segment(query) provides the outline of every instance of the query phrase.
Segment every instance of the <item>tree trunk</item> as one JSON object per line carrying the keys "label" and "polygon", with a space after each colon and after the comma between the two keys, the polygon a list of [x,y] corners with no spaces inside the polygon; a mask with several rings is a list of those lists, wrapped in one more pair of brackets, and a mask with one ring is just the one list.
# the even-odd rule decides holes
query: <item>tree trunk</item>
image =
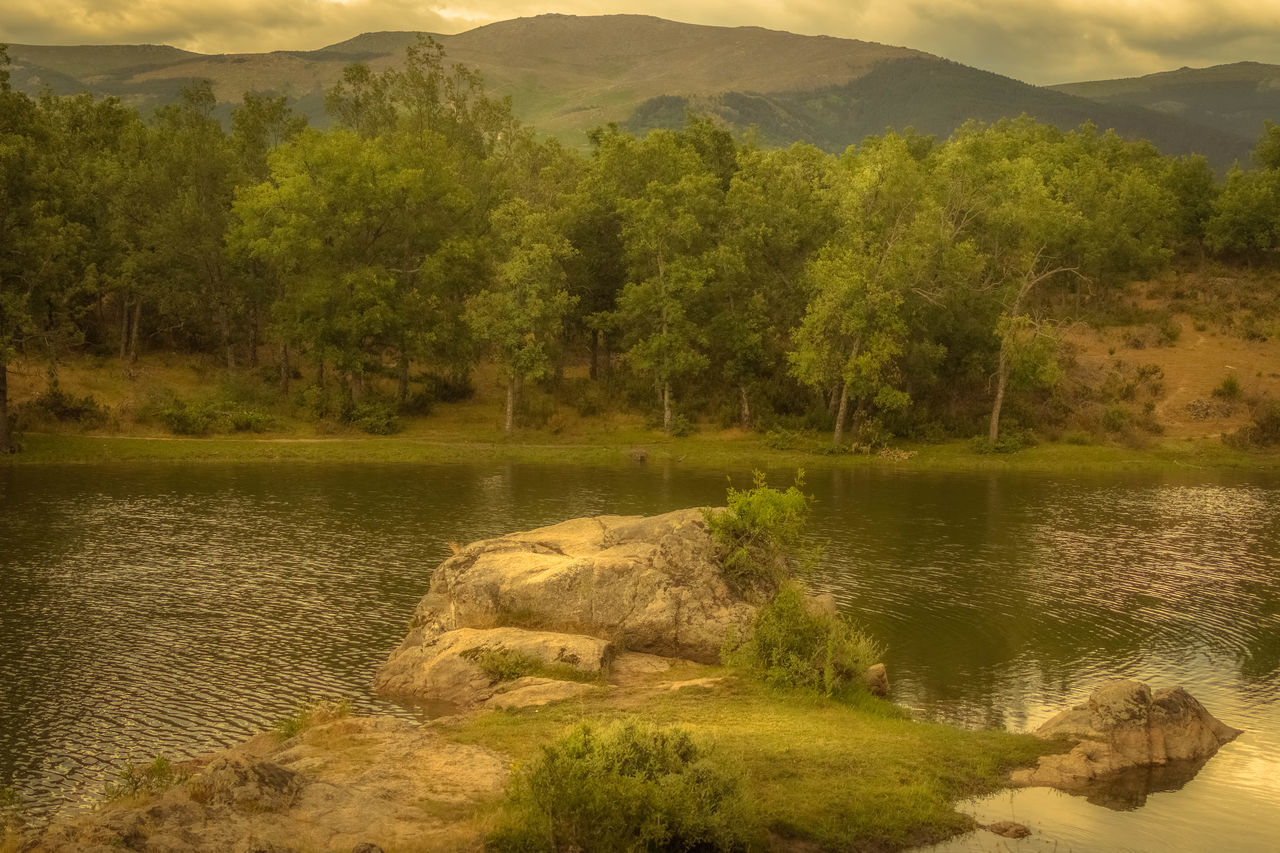
{"label": "tree trunk", "polygon": [[120,342],[119,355],[122,362],[128,357],[129,337],[129,313],[130,307],[128,303],[127,295],[122,296],[120,324]]}
{"label": "tree trunk", "polygon": [[997,377],[997,386],[989,424],[988,441],[993,446],[997,443],[999,435],[999,422],[1009,371],[1008,357],[1006,345],[1002,343],[999,358]]}
{"label": "tree trunk", "polygon": [[0,454],[8,454],[14,452],[8,410],[7,383],[7,363],[0,362]]}
{"label": "tree trunk", "polygon": [[505,431],[508,434],[512,433],[514,424],[514,413],[516,397],[516,379],[513,377],[508,380],[506,398]]}
{"label": "tree trunk", "polygon": [[219,329],[224,349],[226,366],[228,370],[234,370],[236,366],[234,349],[231,332],[229,311],[225,305],[220,304],[217,312]]}
{"label": "tree trunk", "polygon": [[259,338],[258,307],[256,301],[250,307],[249,336],[248,346],[249,350],[249,366],[253,368],[257,368],[259,364],[258,350],[259,344]]}
{"label": "tree trunk", "polygon": [[281,343],[281,347],[279,373],[279,390],[281,397],[286,397],[289,392],[291,373],[289,361],[289,350],[287,344]]}
{"label": "tree trunk", "polygon": [[741,424],[743,430],[751,431],[751,415],[749,401],[745,385],[739,385],[740,394],[741,414]]}
{"label": "tree trunk", "polygon": [[665,434],[671,435],[672,421],[671,390],[669,381],[663,383],[663,391],[662,395],[663,403],[663,429]]}
{"label": "tree trunk", "polygon": [[130,332],[129,359],[131,363],[136,363],[139,355],[139,342],[142,307],[142,299],[140,298],[135,302],[133,314],[132,328]]}
{"label": "tree trunk", "polygon": [[325,385],[325,364],[323,358],[317,360],[316,377],[316,386],[323,390]]}
{"label": "tree trunk", "polygon": [[833,446],[840,447],[843,438],[844,426],[847,414],[848,406],[848,383],[847,381],[842,384],[835,424],[833,438]]}
{"label": "tree trunk", "polygon": [[402,345],[398,357],[397,365],[398,371],[398,389],[397,394],[399,405],[404,406],[407,402],[409,394],[410,378],[410,364],[408,356]]}
{"label": "tree trunk", "polygon": [[598,377],[599,341],[600,335],[599,330],[592,329],[591,333],[590,350],[590,358],[589,379],[595,381]]}

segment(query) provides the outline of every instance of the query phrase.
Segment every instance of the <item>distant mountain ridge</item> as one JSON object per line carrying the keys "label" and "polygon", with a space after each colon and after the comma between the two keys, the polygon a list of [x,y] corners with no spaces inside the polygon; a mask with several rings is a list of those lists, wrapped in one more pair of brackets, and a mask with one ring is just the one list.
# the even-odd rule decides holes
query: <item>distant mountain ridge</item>
{"label": "distant mountain ridge", "polygon": [[[823,36],[805,36],[754,27],[731,28],[684,24],[642,15],[579,17],[553,14],[494,23],[455,35],[434,35],[444,46],[449,60],[477,67],[495,92],[511,96],[516,114],[542,132],[581,146],[589,129],[613,121],[636,130],[679,124],[686,107],[712,112],[739,129],[757,125],[761,138],[778,145],[802,139],[836,152],[870,134],[908,126],[943,137],[969,118],[991,121],[1025,112],[1066,129],[1089,119],[1131,137],[1147,137],[1168,153],[1204,153],[1219,169],[1246,155],[1262,128],[1246,129],[1258,113],[1279,114],[1268,94],[1234,108],[1238,121],[1214,121],[1207,105],[1187,94],[1184,107],[1169,108],[1168,88],[1152,83],[1121,86],[1130,81],[1105,81],[1041,88],[908,48]],[[224,115],[245,91],[287,95],[317,125],[324,128],[323,93],[351,62],[364,62],[377,72],[396,65],[419,34],[411,32],[367,33],[317,50],[243,54],[205,55],[156,45],[71,47],[10,45],[13,85],[21,91],[113,95],[145,111],[174,100],[193,79],[211,79]]]}

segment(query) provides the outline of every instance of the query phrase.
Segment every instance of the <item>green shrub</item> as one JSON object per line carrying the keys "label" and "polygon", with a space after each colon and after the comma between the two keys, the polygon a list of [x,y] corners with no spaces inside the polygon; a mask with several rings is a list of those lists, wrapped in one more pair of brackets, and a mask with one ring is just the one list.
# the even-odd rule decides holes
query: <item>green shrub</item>
{"label": "green shrub", "polygon": [[158,754],[150,764],[139,764],[127,763],[117,774],[117,781],[107,786],[104,792],[105,799],[111,800],[137,796],[158,794],[182,782],[187,778],[187,774],[178,769],[164,756]]}
{"label": "green shrub", "polygon": [[523,428],[540,429],[546,426],[556,413],[557,408],[555,399],[548,393],[540,388],[530,385],[526,385],[519,399],[515,414],[515,420],[517,425]]}
{"label": "green shrub", "polygon": [[1104,412],[1102,418],[1102,422],[1105,429],[1110,432],[1121,432],[1128,424],[1131,417],[1130,412],[1126,409],[1120,406],[1110,406]]}
{"label": "green shrub", "polygon": [[477,647],[463,652],[460,656],[475,663],[488,677],[498,682],[512,681],[531,674],[541,668],[542,664],[539,659],[500,646],[492,647]]}
{"label": "green shrub", "polygon": [[696,433],[696,426],[689,418],[682,414],[675,414],[671,420],[670,430],[669,434],[673,437],[687,437]]}
{"label": "green shrub", "polygon": [[239,432],[246,432],[261,433],[271,429],[274,424],[274,419],[269,415],[259,411],[244,409],[232,410],[227,416],[228,422],[233,430]]}
{"label": "green shrub", "polygon": [[1280,401],[1266,400],[1258,405],[1253,414],[1253,423],[1242,428],[1235,433],[1223,436],[1223,440],[1226,445],[1242,449],[1273,447],[1280,444]]}
{"label": "green shrub", "polygon": [[299,703],[294,714],[277,720],[273,726],[274,733],[282,740],[287,740],[314,726],[348,716],[353,712],[350,700],[342,698],[337,700],[317,699],[309,699]]}
{"label": "green shrub", "polygon": [[156,416],[169,431],[177,435],[196,436],[206,435],[215,428],[219,418],[218,411],[211,405],[206,403],[198,404],[189,404],[179,398],[173,398],[157,410]]}
{"label": "green shrub", "polygon": [[725,662],[759,674],[767,683],[779,687],[815,688],[829,695],[849,692],[860,688],[866,670],[881,659],[884,649],[841,615],[824,611],[810,601],[799,585],[789,584],[779,590],[772,600],[758,610],[750,639],[734,650],[732,637],[724,650]]}
{"label": "green shrub", "polygon": [[758,471],[753,474],[754,487],[746,490],[727,489],[727,510],[707,511],[704,515],[709,529],[718,546],[726,580],[740,592],[758,591],[771,592],[803,567],[800,560],[805,554],[802,538],[812,499],[802,492],[803,471],[797,472],[795,483],[785,491],[769,487],[764,474]]}
{"label": "green shrub", "polygon": [[538,658],[500,646],[482,646],[462,652],[460,656],[475,663],[490,678],[496,682],[508,682],[527,676],[539,676],[571,681],[596,682],[602,680],[600,675],[580,670],[568,664],[547,664]]}
{"label": "green shrub", "polygon": [[495,851],[574,851],[608,853],[615,851],[729,851],[749,849],[756,836],[756,819],[736,777],[705,755],[685,730],[663,727],[628,719],[600,729],[585,721],[545,748],[541,756],[513,785],[497,830],[487,840],[486,848]]}
{"label": "green shrub", "polygon": [[434,408],[434,400],[428,391],[419,391],[408,396],[406,400],[398,406],[399,413],[403,415],[420,416],[428,416]]}
{"label": "green shrub", "polygon": [[108,419],[108,411],[90,394],[80,398],[64,392],[56,379],[50,379],[47,389],[28,404],[31,410],[29,414],[36,419],[52,420],[64,423],[75,423],[87,429],[93,429],[105,425]]}
{"label": "green shrub", "polygon": [[380,400],[367,400],[351,407],[344,412],[343,420],[363,432],[374,435],[389,435],[397,433],[404,428],[393,404]]}
{"label": "green shrub", "polygon": [[310,385],[300,390],[294,397],[294,404],[299,413],[313,420],[318,420],[327,417],[332,411],[332,403],[328,392],[322,387],[315,385]]}
{"label": "green shrub", "polygon": [[1028,429],[1021,429],[1014,426],[1009,426],[1002,430],[999,438],[994,445],[984,436],[975,436],[970,443],[971,449],[976,453],[984,454],[1001,453],[1011,453],[1035,446],[1036,440],[1034,432]]}
{"label": "green shrub", "polygon": [[1227,401],[1234,401],[1239,399],[1242,394],[1242,387],[1236,374],[1232,373],[1227,375],[1217,387],[1213,389],[1212,395]]}

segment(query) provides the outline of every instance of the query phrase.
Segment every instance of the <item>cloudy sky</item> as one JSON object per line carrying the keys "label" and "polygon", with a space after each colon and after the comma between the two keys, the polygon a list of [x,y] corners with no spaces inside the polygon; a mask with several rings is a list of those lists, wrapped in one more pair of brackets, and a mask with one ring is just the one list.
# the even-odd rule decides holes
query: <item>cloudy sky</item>
{"label": "cloudy sky", "polygon": [[771,0],[546,0],[539,2],[462,0],[441,4],[396,0],[3,0],[0,16],[0,40],[33,44],[162,43],[208,53],[318,48],[370,30],[416,30],[450,34],[495,21],[547,12],[575,14],[642,13],[686,22],[719,25],[755,25],[807,34],[832,35],[909,46],[1038,84],[1145,74],[1185,66],[1204,66],[1247,59],[1280,64],[1280,2],[1269,0]]}

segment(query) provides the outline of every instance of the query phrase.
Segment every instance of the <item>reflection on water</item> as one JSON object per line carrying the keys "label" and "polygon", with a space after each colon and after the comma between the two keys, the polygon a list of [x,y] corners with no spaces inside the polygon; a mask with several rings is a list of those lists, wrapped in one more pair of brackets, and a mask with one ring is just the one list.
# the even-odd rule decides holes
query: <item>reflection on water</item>
{"label": "reflection on water", "polygon": [[1130,811],[1144,806],[1151,794],[1175,792],[1181,789],[1197,775],[1207,762],[1207,758],[1193,760],[1173,761],[1161,766],[1131,768],[1093,782],[1077,791],[1070,792],[1085,797],[1089,803],[1118,811]]}
{"label": "reflection on water", "polygon": [[[612,469],[518,466],[242,466],[91,467],[0,470],[0,785],[12,784],[45,807],[90,800],[121,761],[184,755],[232,743],[287,713],[308,695],[348,695],[362,708],[406,713],[367,694],[369,674],[395,644],[449,541],[464,541],[586,514],[653,512],[723,500],[724,477],[640,466]],[[1247,730],[1183,786],[1161,778],[1115,794],[1130,810],[1116,811],[1047,790],[1006,793],[970,806],[981,821],[1018,819],[1038,830],[1030,840],[997,842],[1009,849],[1134,849],[1273,849],[1280,825],[1280,480],[1264,478],[1062,477],[829,472],[809,476],[817,499],[814,536],[825,543],[825,564],[814,582],[887,642],[896,698],[922,715],[967,725],[1029,730],[1109,677],[1137,677],[1158,686],[1183,684],[1225,723]],[[975,833],[944,847],[950,850],[1004,849]]]}

